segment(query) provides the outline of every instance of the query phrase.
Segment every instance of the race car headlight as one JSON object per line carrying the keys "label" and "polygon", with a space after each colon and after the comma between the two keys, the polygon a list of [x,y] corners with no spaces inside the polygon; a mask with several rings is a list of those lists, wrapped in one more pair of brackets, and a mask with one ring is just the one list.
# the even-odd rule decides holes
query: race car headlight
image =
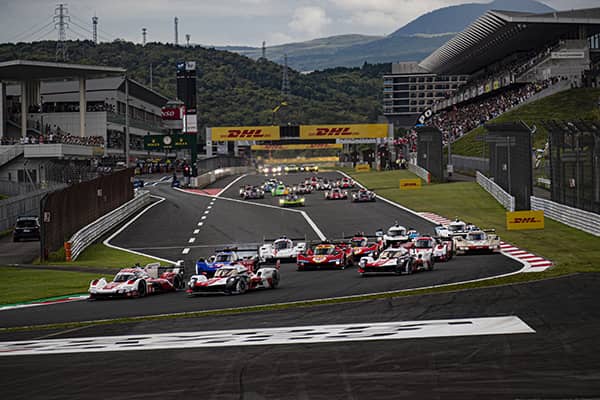
{"label": "race car headlight", "polygon": [[305,201],[305,199],[303,198],[299,200],[301,201],[299,202],[304,203]]}
{"label": "race car headlight", "polygon": [[284,204],[284,200],[282,198],[280,201],[279,199],[279,204],[282,205]]}

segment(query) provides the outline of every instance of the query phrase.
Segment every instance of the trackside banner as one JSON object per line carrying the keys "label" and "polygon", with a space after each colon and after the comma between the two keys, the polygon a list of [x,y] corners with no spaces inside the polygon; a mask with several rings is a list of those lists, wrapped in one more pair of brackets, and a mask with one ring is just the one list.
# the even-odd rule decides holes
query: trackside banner
{"label": "trackside banner", "polygon": [[290,150],[300,150],[323,149],[342,149],[344,145],[333,143],[324,143],[322,144],[301,144],[279,145],[252,145],[250,150],[261,151],[267,151]]}
{"label": "trackside banner", "polygon": [[544,211],[526,211],[506,212],[506,225],[508,230],[525,230],[544,229]]}
{"label": "trackside banner", "polygon": [[246,127],[212,127],[212,141],[251,141],[280,140],[280,130],[278,126],[250,126]]}
{"label": "trackside banner", "polygon": [[401,179],[400,182],[400,189],[403,190],[408,190],[421,189],[421,180],[419,179]]}
{"label": "trackside banner", "polygon": [[345,139],[368,138],[384,138],[388,136],[388,124],[349,124],[347,125],[304,125],[300,126],[300,139]]}

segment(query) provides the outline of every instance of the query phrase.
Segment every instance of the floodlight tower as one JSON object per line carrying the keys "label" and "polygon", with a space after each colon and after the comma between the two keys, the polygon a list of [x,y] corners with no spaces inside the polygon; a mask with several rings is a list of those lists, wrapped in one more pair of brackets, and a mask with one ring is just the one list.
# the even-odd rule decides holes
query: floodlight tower
{"label": "floodlight tower", "polygon": [[94,15],[94,17],[92,17],[93,31],[93,40],[94,44],[98,44],[97,29],[98,21],[98,17]]}
{"label": "floodlight tower", "polygon": [[142,45],[145,46],[146,44],[147,30],[146,28],[142,28]]}

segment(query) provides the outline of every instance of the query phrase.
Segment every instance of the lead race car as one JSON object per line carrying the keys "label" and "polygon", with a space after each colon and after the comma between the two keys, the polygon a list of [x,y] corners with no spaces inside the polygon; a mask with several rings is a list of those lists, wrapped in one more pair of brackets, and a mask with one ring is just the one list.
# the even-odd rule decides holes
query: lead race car
{"label": "lead race car", "polygon": [[370,191],[364,188],[362,188],[357,191],[351,193],[351,201],[354,202],[375,202],[376,200],[376,194],[372,191]]}
{"label": "lead race car", "polygon": [[233,294],[243,294],[249,290],[262,289],[274,289],[278,287],[280,280],[280,276],[279,269],[274,267],[263,267],[254,272],[240,264],[233,264],[219,269],[211,279],[203,275],[191,275],[188,285],[187,293],[191,296],[202,294],[214,293]]}
{"label": "lead race car", "polygon": [[[261,262],[272,262],[278,260],[295,260],[297,256],[306,250],[307,246],[306,241],[303,241],[294,243],[294,240],[303,240],[301,239],[291,239],[284,236],[272,241],[272,243],[266,243],[259,247],[259,255]],[[266,239],[264,241],[270,241],[272,240]]]}
{"label": "lead race car", "polygon": [[254,186],[253,186],[248,189],[247,189],[243,192],[242,197],[244,200],[253,199],[263,199],[265,194],[265,193],[261,188]]}
{"label": "lead race car", "polygon": [[305,252],[298,254],[296,261],[298,270],[301,271],[309,267],[344,269],[352,264],[352,248],[346,244],[329,242],[325,241],[313,247],[308,248]]}
{"label": "lead race car", "polygon": [[457,254],[465,254],[471,252],[488,252],[492,253],[496,252],[500,252],[500,238],[495,234],[495,230],[474,230],[469,232],[464,236],[458,236],[454,237],[454,243]]}
{"label": "lead race car", "polygon": [[148,264],[144,269],[139,266],[131,268],[124,268],[117,273],[110,283],[104,278],[96,279],[91,282],[89,287],[90,299],[116,298],[119,297],[126,298],[143,297],[149,294],[168,292],[172,292],[184,288],[183,272],[183,268],[176,267],[172,268],[168,268],[160,267],[159,263]]}
{"label": "lead race car", "polygon": [[297,195],[295,194],[289,194],[283,198],[282,197],[279,201],[279,205],[282,207],[303,207],[305,204],[305,198]]}
{"label": "lead race car", "polygon": [[196,275],[205,275],[209,277],[213,276],[217,270],[225,266],[237,264],[241,264],[251,271],[258,269],[259,261],[260,263],[259,256],[258,247],[251,247],[245,248],[232,247],[228,248],[222,249],[216,251],[215,254],[206,259],[202,258],[196,262]]}

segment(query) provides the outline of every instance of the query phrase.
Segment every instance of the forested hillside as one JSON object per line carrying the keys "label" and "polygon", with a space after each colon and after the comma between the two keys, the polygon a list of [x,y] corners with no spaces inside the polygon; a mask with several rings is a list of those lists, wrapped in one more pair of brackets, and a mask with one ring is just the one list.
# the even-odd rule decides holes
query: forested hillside
{"label": "forested hillside", "polygon": [[[153,89],[173,99],[176,91],[175,64],[180,60],[196,61],[198,69],[198,107],[201,125],[271,124],[272,109],[280,103],[282,66],[266,60],[253,60],[239,54],[196,46],[190,48],[154,43],[143,46],[129,42],[119,41],[95,45],[89,41],[68,42],[69,62],[120,67],[126,68],[134,80],[149,85],[149,73],[151,64],[153,71]],[[376,121],[381,109],[382,75],[391,69],[390,64],[366,65],[361,68],[339,68],[308,74],[301,74],[293,70],[289,71],[292,95],[288,103],[276,116],[276,123],[341,123],[348,122],[363,123]],[[43,61],[55,61],[55,41],[44,41],[34,43],[0,44],[0,61],[19,59]]]}

